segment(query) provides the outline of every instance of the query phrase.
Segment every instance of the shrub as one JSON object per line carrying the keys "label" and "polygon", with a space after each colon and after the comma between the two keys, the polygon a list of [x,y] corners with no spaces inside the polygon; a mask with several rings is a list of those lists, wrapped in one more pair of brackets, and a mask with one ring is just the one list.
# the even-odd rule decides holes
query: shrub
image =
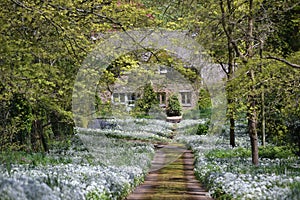
{"label": "shrub", "polygon": [[196,134],[199,135],[206,135],[207,134],[209,129],[210,121],[207,121],[207,122],[203,124],[199,124],[197,130]]}
{"label": "shrub", "polygon": [[181,116],[182,112],[181,104],[180,103],[177,95],[173,94],[168,98],[168,102],[167,106],[166,111],[167,116],[171,117],[172,116]]}
{"label": "shrub", "polygon": [[239,147],[240,148],[228,149],[217,149],[213,150],[206,154],[206,157],[209,158],[228,158],[239,157],[246,158],[251,156],[251,152],[250,150],[245,148]]}
{"label": "shrub", "polygon": [[265,147],[260,147],[259,150],[259,156],[262,158],[267,158],[271,159],[282,158],[295,157],[295,154],[294,154],[292,149],[286,146],[267,146]]}
{"label": "shrub", "polygon": [[139,118],[143,118],[149,116],[149,112],[151,108],[158,104],[157,96],[151,84],[152,83],[148,83],[144,86],[143,91],[142,98],[138,99],[136,102],[136,106],[132,113],[135,116]]}
{"label": "shrub", "polygon": [[199,110],[203,110],[210,109],[212,105],[211,103],[211,99],[210,95],[208,91],[204,89],[201,89],[199,92],[199,97],[198,102]]}

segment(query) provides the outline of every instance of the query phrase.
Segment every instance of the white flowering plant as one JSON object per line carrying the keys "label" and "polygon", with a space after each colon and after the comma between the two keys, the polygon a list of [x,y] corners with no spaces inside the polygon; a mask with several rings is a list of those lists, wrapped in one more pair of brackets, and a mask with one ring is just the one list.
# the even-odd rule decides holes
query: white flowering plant
{"label": "white flowering plant", "polygon": [[[119,125],[114,129],[90,129],[76,128],[77,134],[84,145],[74,142],[72,147],[64,150],[58,149],[53,149],[46,155],[28,155],[15,153],[7,156],[17,162],[8,162],[3,158],[0,167],[0,199],[29,199],[58,199],[122,199],[140,183],[142,182],[150,167],[155,151],[153,143],[174,141],[183,143],[193,150],[195,159],[195,167],[194,171],[198,179],[206,186],[212,197],[226,199],[296,199],[300,199],[300,164],[298,158],[289,153],[281,153],[286,150],[280,148],[273,152],[268,150],[260,159],[260,166],[253,166],[251,162],[248,136],[241,131],[237,131],[236,144],[239,146],[233,149],[229,146],[228,135],[198,135],[195,128],[200,123],[204,124],[206,120],[184,120],[178,124],[169,123],[162,120],[144,119],[113,119]],[[169,139],[176,132],[174,140]],[[287,158],[281,155],[289,155]]]}
{"label": "white flowering plant", "polygon": [[154,146],[150,143],[141,142],[137,143],[119,139],[105,137],[105,134],[96,135],[90,130],[77,129],[78,134],[81,134],[80,139],[83,140],[86,147],[78,147],[78,144],[72,148],[62,152],[60,149],[53,150],[38,161],[38,156],[28,159],[30,157],[24,154],[21,162],[14,163],[4,162],[0,163],[0,199],[22,200],[45,199],[53,200],[64,199],[119,199],[126,196],[131,190],[143,180],[150,167],[151,161],[154,154]]}
{"label": "white flowering plant", "polygon": [[[239,199],[243,200],[250,199],[300,199],[300,163],[298,157],[294,156],[287,150],[286,157],[281,156],[270,159],[265,156],[261,155],[259,167],[251,165],[251,152],[248,146],[249,140],[246,134],[239,133],[236,138],[236,142],[240,147],[232,148],[229,146],[228,135],[219,136],[209,135],[189,135],[183,134],[177,137],[177,140],[183,142],[191,148],[194,152],[195,158],[195,173],[199,180],[206,185],[211,195],[216,198],[227,199]],[[284,155],[283,151],[280,155]]]}

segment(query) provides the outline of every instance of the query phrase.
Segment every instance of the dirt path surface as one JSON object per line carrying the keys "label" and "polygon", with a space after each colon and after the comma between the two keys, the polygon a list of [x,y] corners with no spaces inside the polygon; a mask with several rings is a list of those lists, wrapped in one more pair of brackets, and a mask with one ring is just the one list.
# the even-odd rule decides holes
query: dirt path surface
{"label": "dirt path surface", "polygon": [[196,179],[194,175],[194,166],[193,164],[194,160],[192,152],[181,145],[167,145],[159,147],[161,148],[157,152],[152,162],[152,166],[149,173],[144,182],[144,183],[137,187],[126,199],[129,200],[196,200],[212,200],[206,191]]}

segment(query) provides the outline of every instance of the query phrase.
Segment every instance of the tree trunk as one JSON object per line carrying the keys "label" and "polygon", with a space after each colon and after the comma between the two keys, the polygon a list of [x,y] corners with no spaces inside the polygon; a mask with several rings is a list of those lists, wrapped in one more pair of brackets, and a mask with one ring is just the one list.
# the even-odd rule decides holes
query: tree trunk
{"label": "tree trunk", "polygon": [[32,124],[31,135],[31,140],[32,150],[36,152],[41,152],[39,151],[45,152],[49,151],[46,138],[43,132],[43,125],[41,120],[33,120]]}
{"label": "tree trunk", "polygon": [[229,89],[228,88],[227,93],[228,111],[227,111],[228,113],[230,125],[230,145],[234,148],[236,146],[235,141],[235,118],[234,114],[235,116],[234,109],[234,103],[235,103],[232,97],[229,97],[232,95],[230,94],[231,90]]}
{"label": "tree trunk", "polygon": [[53,113],[52,111],[49,117],[51,125],[51,128],[55,138],[60,138],[62,133],[59,122],[59,117],[56,112],[53,111]]}
{"label": "tree trunk", "polygon": [[74,131],[73,130],[74,125],[69,122],[69,124],[65,118],[56,112],[54,110],[50,115],[50,119],[51,129],[53,133],[55,138],[58,139],[63,137],[67,135],[73,135]]}
{"label": "tree trunk", "polygon": [[264,90],[262,87],[261,101],[262,99],[262,108],[261,106],[262,112],[262,131],[261,129],[262,133],[262,146],[264,147],[266,146],[266,142],[265,139],[266,141],[265,130],[265,109],[264,102],[265,104],[264,95]]}
{"label": "tree trunk", "polygon": [[[235,141],[235,103],[234,98],[231,93],[232,91],[231,87],[230,89],[229,87],[227,92],[228,94],[227,100],[228,102],[228,107],[229,107],[228,111],[230,124],[230,144],[233,148],[234,147],[236,146]],[[227,77],[229,83],[232,80],[234,72],[234,63],[233,48],[231,42],[229,42],[228,45],[228,70]]]}
{"label": "tree trunk", "polygon": [[251,145],[252,155],[252,162],[254,165],[258,165],[259,161],[258,160],[258,140],[256,126],[257,123],[255,119],[256,118],[255,116],[256,112],[254,111],[252,111],[248,120],[249,128],[249,133]]}
{"label": "tree trunk", "polygon": [[[248,75],[250,76],[251,84],[248,99],[249,108],[248,111],[248,126],[251,145],[252,155],[252,163],[257,166],[259,161],[258,160],[258,146],[257,125],[257,118],[256,103],[255,99],[256,95],[255,84],[255,75],[252,66],[249,70]],[[253,50],[254,44],[253,29],[254,25],[253,8],[254,4],[253,0],[249,0],[249,4],[248,25],[246,43],[247,52],[246,57],[248,59],[244,60],[244,62],[248,63],[248,60],[252,58],[254,53]]]}
{"label": "tree trunk", "polygon": [[[235,51],[233,45],[233,33],[235,26],[234,24],[229,23],[231,20],[231,16],[230,14],[226,14],[225,7],[227,7],[229,13],[233,12],[233,2],[229,1],[223,2],[223,0],[219,1],[219,3],[222,14],[222,19],[221,23],[227,39],[227,52],[228,58],[227,62],[228,66],[228,68],[226,71],[222,64],[221,65],[223,69],[227,75],[227,82],[229,82],[232,80],[234,72],[234,56],[235,58],[234,51]],[[232,89],[231,88],[227,88],[227,99],[228,107],[227,111],[230,123],[230,144],[233,148],[234,147],[236,146],[235,141],[235,123],[234,98],[231,93]]]}
{"label": "tree trunk", "polygon": [[235,120],[231,114],[230,119],[230,144],[233,148],[234,147],[236,146],[235,141]]}
{"label": "tree trunk", "polygon": [[252,69],[250,69],[249,74],[250,77],[253,85],[251,86],[250,93],[248,97],[248,101],[249,105],[248,110],[248,127],[251,145],[252,155],[252,163],[257,166],[259,162],[258,159],[258,145],[257,126],[257,115],[256,108],[255,95],[254,76],[254,70]]}

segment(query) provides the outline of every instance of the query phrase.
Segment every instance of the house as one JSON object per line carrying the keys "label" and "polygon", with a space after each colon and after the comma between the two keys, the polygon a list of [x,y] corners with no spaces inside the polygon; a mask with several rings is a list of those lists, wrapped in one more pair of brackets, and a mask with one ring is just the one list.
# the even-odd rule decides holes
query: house
{"label": "house", "polygon": [[150,82],[154,90],[157,94],[157,99],[161,108],[165,108],[167,105],[167,101],[169,96],[174,93],[178,95],[180,102],[182,106],[183,110],[192,109],[197,105],[199,86],[199,84],[192,83],[180,73],[172,68],[160,65],[145,65],[138,68],[125,73],[112,87],[112,93],[110,97],[111,99],[112,105],[117,106],[123,105],[129,112],[135,105],[136,100],[142,96],[143,92],[143,87],[145,84]]}

